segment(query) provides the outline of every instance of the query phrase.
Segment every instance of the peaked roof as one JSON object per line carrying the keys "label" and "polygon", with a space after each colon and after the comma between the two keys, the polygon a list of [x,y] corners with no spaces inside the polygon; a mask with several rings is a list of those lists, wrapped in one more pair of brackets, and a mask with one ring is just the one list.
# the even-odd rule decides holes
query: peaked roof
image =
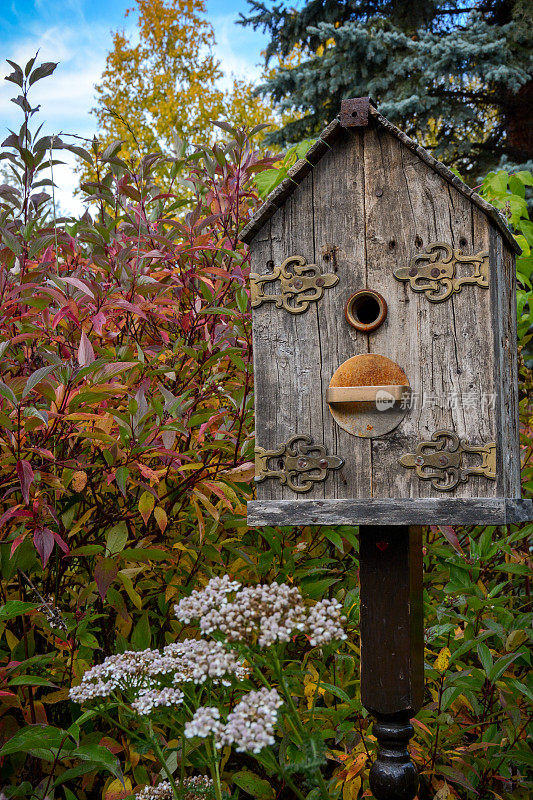
{"label": "peaked roof", "polygon": [[331,149],[343,129],[349,127],[362,127],[368,125],[369,118],[399,140],[425,163],[481,210],[493,223],[513,251],[520,254],[521,250],[501,213],[468,186],[449,169],[380,114],[370,98],[355,98],[342,101],[340,116],[325,128],[303,158],[296,162],[289,171],[287,176],[268,196],[241,232],[240,239],[248,245],[264,225],[284,203],[327,151]]}

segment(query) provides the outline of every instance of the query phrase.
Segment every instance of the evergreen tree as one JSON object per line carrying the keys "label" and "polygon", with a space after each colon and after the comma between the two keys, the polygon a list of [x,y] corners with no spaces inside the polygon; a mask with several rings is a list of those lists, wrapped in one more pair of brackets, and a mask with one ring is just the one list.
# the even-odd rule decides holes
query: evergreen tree
{"label": "evergreen tree", "polygon": [[499,164],[523,164],[533,157],[533,136],[531,112],[533,97],[531,36],[533,17],[532,0],[308,0],[299,11],[280,3],[247,0],[251,7],[248,16],[241,16],[241,23],[266,30],[271,39],[266,52],[266,64],[275,55],[283,60],[292,56],[290,63],[270,75],[259,89],[281,103],[282,109],[300,112],[301,117],[286,124],[274,137],[285,143],[314,135],[337,114],[342,98],[371,95],[384,115],[434,151],[435,155],[460,169],[477,175]]}

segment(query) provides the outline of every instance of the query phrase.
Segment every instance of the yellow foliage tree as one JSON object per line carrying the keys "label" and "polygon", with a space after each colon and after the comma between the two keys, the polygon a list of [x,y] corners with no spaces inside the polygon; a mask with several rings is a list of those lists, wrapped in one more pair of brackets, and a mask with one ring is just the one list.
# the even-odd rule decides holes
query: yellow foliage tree
{"label": "yellow foliage tree", "polygon": [[234,78],[232,90],[226,91],[220,88],[219,81],[223,74],[214,53],[215,38],[212,26],[205,16],[205,0],[137,0],[137,34],[134,41],[121,30],[114,33],[113,42],[100,83],[96,86],[97,106],[93,110],[98,120],[100,141],[104,143],[121,138],[126,143],[121,155],[134,154],[138,147],[143,153],[172,150],[176,137],[191,144],[209,144],[216,135],[210,120],[225,118],[234,126],[275,121],[275,114],[268,104],[252,95],[253,84]]}

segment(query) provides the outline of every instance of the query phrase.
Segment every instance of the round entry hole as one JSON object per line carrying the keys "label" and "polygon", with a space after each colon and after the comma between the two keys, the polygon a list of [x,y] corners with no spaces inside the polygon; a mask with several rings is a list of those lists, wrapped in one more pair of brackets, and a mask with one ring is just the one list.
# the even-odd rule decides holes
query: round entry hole
{"label": "round entry hole", "polygon": [[346,305],[345,312],[345,316],[347,321],[350,325],[358,330],[368,333],[378,328],[384,321],[387,315],[387,305],[385,300],[379,293],[372,290],[360,290],[350,297]]}

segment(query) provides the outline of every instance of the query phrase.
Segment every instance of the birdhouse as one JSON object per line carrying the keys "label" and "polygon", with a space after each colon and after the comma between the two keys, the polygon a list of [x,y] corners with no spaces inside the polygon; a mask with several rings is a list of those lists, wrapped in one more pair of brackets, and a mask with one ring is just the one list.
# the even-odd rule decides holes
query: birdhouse
{"label": "birdhouse", "polygon": [[250,220],[240,237],[249,244],[256,403],[256,500],[248,505],[249,524],[504,524],[533,518],[532,501],[521,500],[516,332],[515,253],[520,251],[502,216],[456,176],[381,115],[367,97],[343,101],[339,114]]}

